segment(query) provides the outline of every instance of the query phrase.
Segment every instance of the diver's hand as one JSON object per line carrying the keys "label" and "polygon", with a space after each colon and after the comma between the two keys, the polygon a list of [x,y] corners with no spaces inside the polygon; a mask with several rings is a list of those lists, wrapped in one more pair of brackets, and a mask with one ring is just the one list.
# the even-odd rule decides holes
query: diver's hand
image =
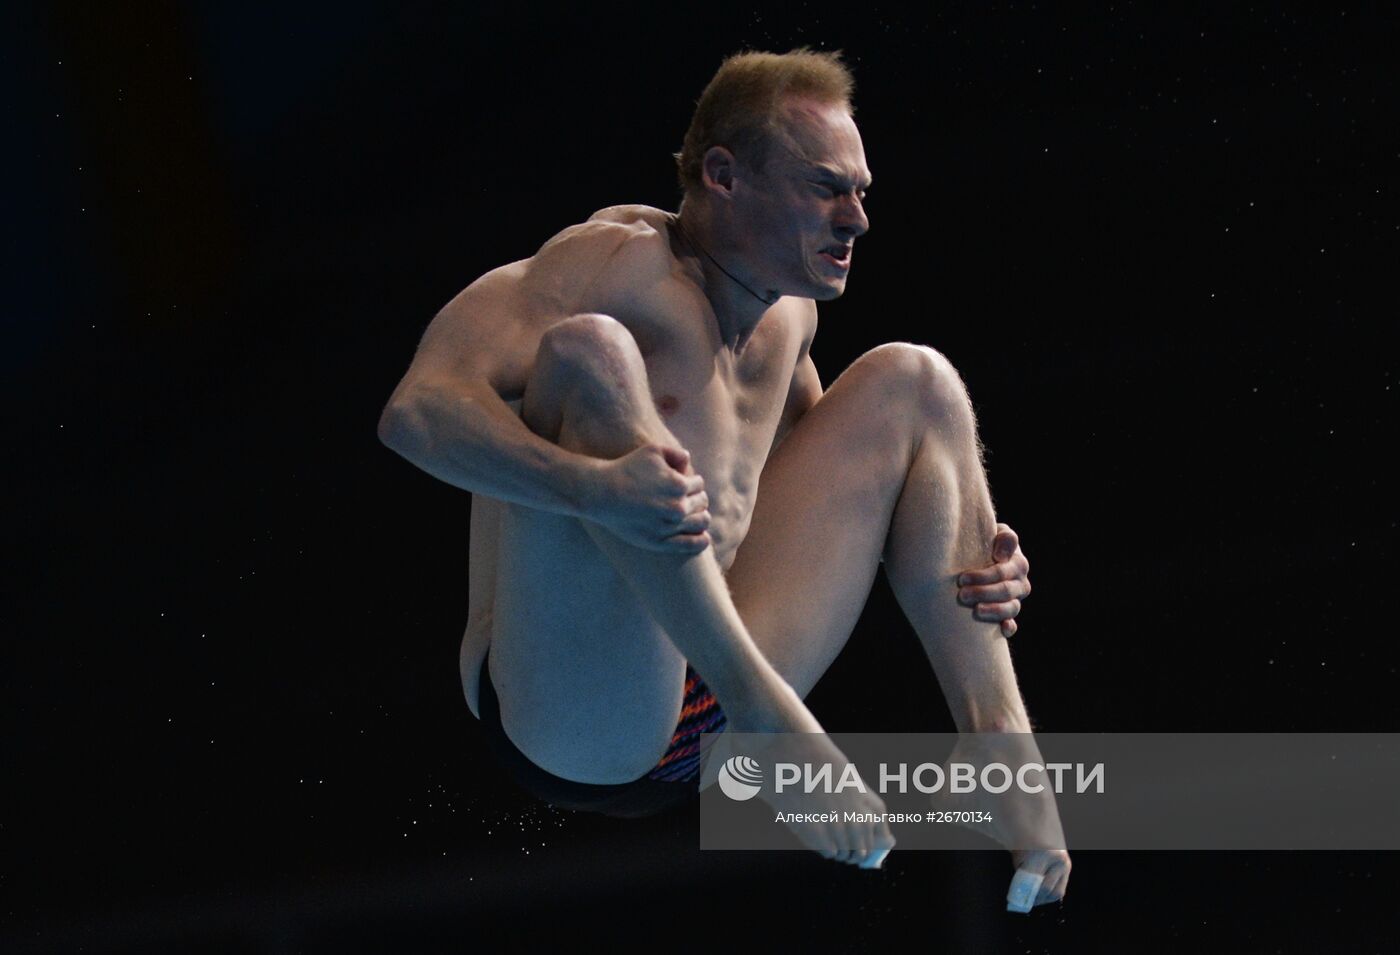
{"label": "diver's hand", "polygon": [[600,462],[581,516],[602,526],[627,543],[652,551],[695,554],[703,551],[711,544],[707,530],[711,521],[703,478],[690,469],[690,454],[682,448],[661,444],[646,444],[615,460]]}
{"label": "diver's hand", "polygon": [[974,608],[974,617],[979,621],[1000,623],[1002,634],[1008,638],[1018,630],[1014,619],[1021,610],[1021,602],[1031,591],[1028,560],[1020,550],[1018,537],[1010,527],[1004,524],[998,524],[992,547],[993,565],[984,568],[966,571],[959,575],[958,603]]}

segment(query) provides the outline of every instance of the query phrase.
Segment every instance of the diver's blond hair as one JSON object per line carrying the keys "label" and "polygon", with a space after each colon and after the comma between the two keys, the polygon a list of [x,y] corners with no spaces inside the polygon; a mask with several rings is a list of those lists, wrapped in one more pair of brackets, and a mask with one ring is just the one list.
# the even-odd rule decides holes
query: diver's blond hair
{"label": "diver's blond hair", "polygon": [[782,55],[766,52],[742,52],[726,58],[700,96],[680,153],[674,154],[681,187],[687,192],[700,188],[702,156],[712,145],[724,146],[753,168],[762,170],[768,158],[773,134],[778,131],[779,107],[784,97],[806,97],[841,106],[851,114],[854,80],[839,51],[825,52],[803,47]]}

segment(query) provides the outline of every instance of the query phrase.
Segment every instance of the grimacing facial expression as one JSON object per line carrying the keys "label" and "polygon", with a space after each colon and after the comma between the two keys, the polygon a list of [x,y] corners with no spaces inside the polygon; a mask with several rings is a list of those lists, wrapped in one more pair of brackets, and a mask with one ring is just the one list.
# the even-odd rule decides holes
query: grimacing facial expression
{"label": "grimacing facial expression", "polygon": [[748,170],[752,189],[745,192],[744,233],[750,237],[757,281],[772,291],[822,300],[834,299],[843,293],[851,264],[854,240],[870,228],[862,203],[871,181],[860,136],[853,119],[841,106],[806,100],[794,100],[785,105],[781,132],[773,139],[764,171]]}

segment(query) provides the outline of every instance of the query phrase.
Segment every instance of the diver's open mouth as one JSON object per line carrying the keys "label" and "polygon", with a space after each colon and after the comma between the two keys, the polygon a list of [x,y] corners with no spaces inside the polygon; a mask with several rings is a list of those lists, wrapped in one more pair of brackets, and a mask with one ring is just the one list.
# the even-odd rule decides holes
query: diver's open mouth
{"label": "diver's open mouth", "polygon": [[843,247],[829,247],[818,254],[835,267],[842,270],[849,268],[851,257],[851,246]]}

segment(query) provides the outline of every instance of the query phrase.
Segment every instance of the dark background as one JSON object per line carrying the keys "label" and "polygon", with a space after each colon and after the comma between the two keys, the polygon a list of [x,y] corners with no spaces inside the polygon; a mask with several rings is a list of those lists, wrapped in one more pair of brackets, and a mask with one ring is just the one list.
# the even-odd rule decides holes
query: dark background
{"label": "dark background", "polygon": [[[1013,648],[1032,717],[1043,731],[1396,731],[1399,655],[1388,614],[1397,530],[1390,451],[1400,381],[1392,348],[1400,217],[1394,25],[1368,7],[1115,4],[1072,14],[1029,3],[944,5],[912,18],[890,3],[684,9],[476,4],[305,7],[64,5],[4,10],[0,47],[6,101],[5,514],[1,934],[8,950],[330,952],[560,946],[591,940],[687,949],[767,939],[831,951],[911,944],[949,951],[1391,951],[1396,859],[1384,853],[1080,853],[1064,906],[1016,919],[999,911],[1010,870],[1002,853],[897,853],[874,875],[799,854],[700,853],[693,818],[619,822],[538,807],[497,774],[462,698],[454,660],[465,615],[467,496],[416,471],[376,442],[377,416],[434,312],[467,283],[605,204],[677,206],[672,161],[694,100],[724,54],[743,48],[841,47],[857,74],[857,116],[877,181],[848,294],[824,308],[814,356],[826,382],[866,348],[897,338],[935,345],[959,367],[977,404],[999,516],[1020,532],[1036,583]],[[882,581],[850,646],[810,702],[830,730],[935,731],[952,727],[930,672]]]}

